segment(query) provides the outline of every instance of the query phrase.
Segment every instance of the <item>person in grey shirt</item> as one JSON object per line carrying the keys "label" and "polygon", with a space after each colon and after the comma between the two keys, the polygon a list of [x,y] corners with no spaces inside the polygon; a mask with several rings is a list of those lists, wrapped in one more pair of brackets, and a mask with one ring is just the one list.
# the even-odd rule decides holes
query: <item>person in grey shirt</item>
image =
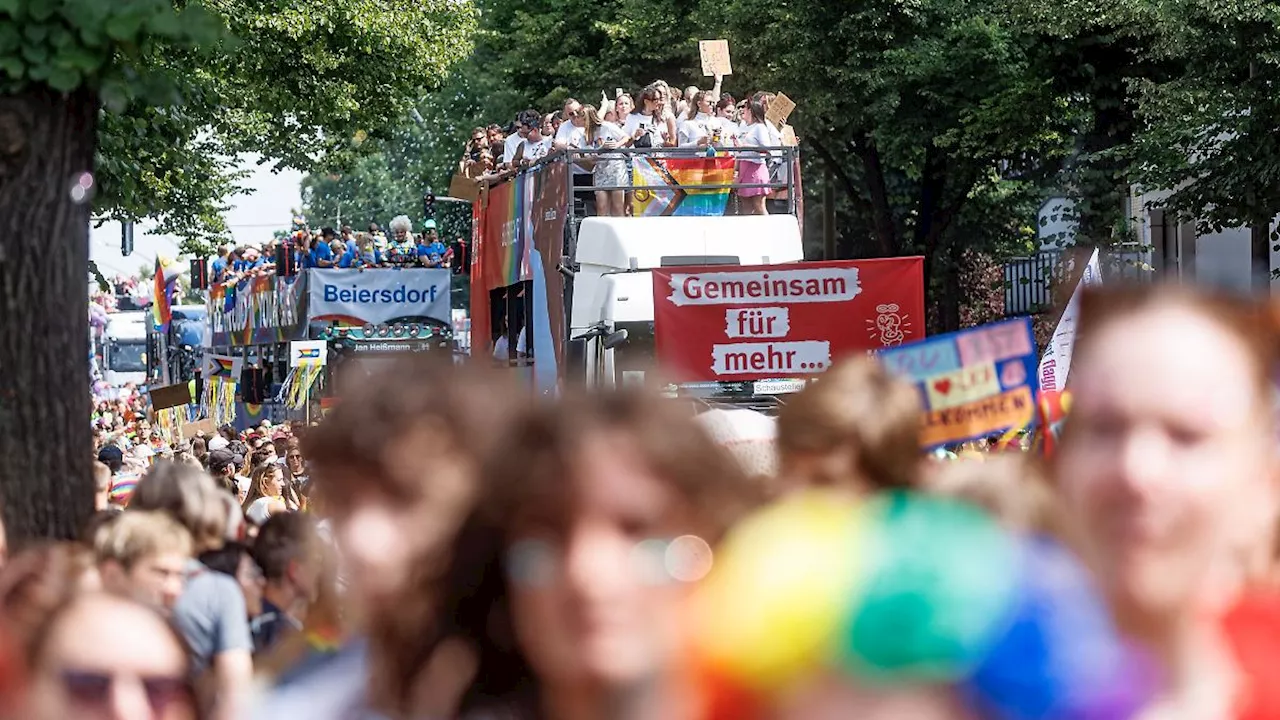
{"label": "person in grey shirt", "polygon": [[[192,658],[193,672],[202,690],[202,703],[213,711],[205,715],[213,720],[238,720],[242,718],[253,675],[252,642],[243,592],[234,578],[213,571],[197,561],[192,561],[186,585],[173,610],[173,622],[188,644]],[[167,462],[156,464],[139,482],[130,504],[131,509],[153,510],[169,514],[191,533],[198,554],[218,549],[224,544],[229,524],[227,494],[216,486],[212,477],[200,468]]]}
{"label": "person in grey shirt", "polygon": [[252,653],[252,641],[243,592],[234,578],[211,570],[196,560],[189,568],[188,582],[174,609],[173,618],[174,623],[186,640],[191,654],[194,674],[199,675],[213,665],[216,658],[224,653],[239,651]]}

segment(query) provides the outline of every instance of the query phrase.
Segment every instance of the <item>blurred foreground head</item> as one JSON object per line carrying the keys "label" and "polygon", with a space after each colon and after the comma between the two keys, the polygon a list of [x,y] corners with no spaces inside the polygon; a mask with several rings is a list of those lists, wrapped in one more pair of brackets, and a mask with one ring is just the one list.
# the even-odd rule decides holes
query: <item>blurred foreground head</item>
{"label": "blurred foreground head", "polygon": [[783,482],[793,488],[832,487],[863,494],[885,489],[917,487],[920,469],[920,437],[924,423],[918,392],[913,385],[890,375],[877,361],[866,357],[852,357],[839,362],[785,404],[778,417],[778,448]]}
{"label": "blurred foreground head", "polygon": [[332,520],[356,601],[377,606],[391,599],[409,576],[416,560],[447,543],[470,509],[479,463],[506,423],[517,393],[509,389],[504,376],[477,367],[457,367],[447,359],[412,355],[376,370],[361,382],[347,384],[348,393],[319,425],[307,431],[302,447],[326,515]]}
{"label": "blurred foreground head", "polygon": [[1087,292],[1082,299],[1080,333],[1071,370],[1072,407],[1054,459],[1057,485],[1083,532],[1087,557],[1121,616],[1141,631],[1158,634],[1186,618],[1221,609],[1250,577],[1269,565],[1277,510],[1277,453],[1273,404],[1277,349],[1274,319],[1266,307],[1248,301],[1218,297],[1177,285],[1151,288],[1112,288]]}
{"label": "blurred foreground head", "polygon": [[32,655],[29,717],[33,720],[116,720],[122,718],[149,718],[157,720],[194,720],[198,717],[193,689],[189,681],[189,656],[178,634],[152,608],[119,596],[88,592],[71,598],[51,613],[37,635]]}
{"label": "blurred foreground head", "polygon": [[[611,703],[625,697],[647,705],[651,717],[682,717],[671,705],[678,694],[671,689],[684,646],[682,608],[694,583],[710,569],[710,545],[754,503],[758,490],[724,449],[714,444],[684,405],[646,394],[627,392],[573,396],[520,411],[485,467],[483,491],[470,522],[457,539],[449,573],[433,587],[443,592],[440,638],[465,638],[477,647],[479,663],[463,703],[463,710],[503,708],[524,715],[566,716],[565,700]],[[610,715],[609,705],[595,708],[598,716]]]}

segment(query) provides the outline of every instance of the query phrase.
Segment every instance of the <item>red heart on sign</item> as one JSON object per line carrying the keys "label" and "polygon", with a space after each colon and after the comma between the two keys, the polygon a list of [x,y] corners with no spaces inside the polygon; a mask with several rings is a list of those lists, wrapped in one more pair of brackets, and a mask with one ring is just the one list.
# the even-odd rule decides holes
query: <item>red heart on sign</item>
{"label": "red heart on sign", "polygon": [[944,395],[948,394],[952,384],[949,379],[942,379],[944,380],[935,381],[934,386],[935,390]]}

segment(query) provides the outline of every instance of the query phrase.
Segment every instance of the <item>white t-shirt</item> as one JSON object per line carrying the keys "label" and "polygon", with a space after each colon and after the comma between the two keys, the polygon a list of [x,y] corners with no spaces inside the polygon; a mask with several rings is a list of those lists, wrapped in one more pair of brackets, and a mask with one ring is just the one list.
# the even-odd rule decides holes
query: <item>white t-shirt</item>
{"label": "white t-shirt", "polygon": [[531,163],[541,159],[551,152],[552,148],[552,139],[544,137],[541,141],[535,142],[526,139],[524,142],[523,160]]}
{"label": "white t-shirt", "polygon": [[644,128],[652,139],[652,147],[663,147],[667,134],[667,126],[664,118],[655,121],[654,116],[637,113],[632,113],[627,116],[624,129],[628,137],[634,137],[638,129]]}
{"label": "white t-shirt", "polygon": [[773,145],[771,134],[766,123],[753,123],[748,125],[743,126],[737,135],[738,145],[742,147],[765,147]]}
{"label": "white t-shirt", "polygon": [[267,521],[271,515],[270,508],[271,503],[277,499],[269,497],[262,497],[255,500],[248,509],[245,514],[248,520],[259,526],[263,525]]}
{"label": "white t-shirt", "polygon": [[502,162],[508,164],[512,162],[516,151],[525,140],[518,133],[514,133],[506,138],[504,142],[504,149]]}
{"label": "white t-shirt", "polygon": [[679,127],[679,143],[682,147],[695,145],[702,137],[711,136],[718,130],[721,135],[721,145],[727,145],[737,133],[737,127],[723,118],[704,113],[699,113],[691,120],[682,120]]}
{"label": "white t-shirt", "polygon": [[[502,335],[495,341],[494,348],[494,358],[501,362],[507,362],[509,359],[509,342],[506,335]],[[526,333],[522,331],[518,334],[517,343],[517,357],[527,356],[526,337]]]}
{"label": "white t-shirt", "polygon": [[[563,144],[572,149],[580,149],[587,145],[585,128],[579,127],[568,121],[564,121],[556,132],[553,144]],[[590,172],[581,168],[575,163],[573,167],[574,174],[582,174]]]}
{"label": "white t-shirt", "polygon": [[692,119],[683,119],[678,122],[678,145],[681,147],[687,147],[696,146],[699,140],[710,135],[710,128],[706,122],[698,118]]}
{"label": "white t-shirt", "polygon": [[[596,129],[592,140],[594,146],[598,148],[606,141],[612,140],[620,145],[626,141],[629,136],[623,129],[615,123],[605,121]],[[600,155],[601,159],[619,159],[623,156],[619,153],[609,153]]]}

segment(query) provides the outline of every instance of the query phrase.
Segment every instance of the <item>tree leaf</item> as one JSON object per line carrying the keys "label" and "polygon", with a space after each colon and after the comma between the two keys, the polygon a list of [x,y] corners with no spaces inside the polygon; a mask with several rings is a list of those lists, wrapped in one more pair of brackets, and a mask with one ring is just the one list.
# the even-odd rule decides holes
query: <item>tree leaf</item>
{"label": "tree leaf", "polygon": [[0,69],[11,78],[16,80],[22,78],[25,70],[25,65],[22,60],[18,57],[10,55],[0,55]]}
{"label": "tree leaf", "polygon": [[97,72],[105,63],[105,54],[94,49],[81,46],[70,46],[59,51],[54,62],[77,70],[87,75]]}
{"label": "tree leaf", "polygon": [[54,66],[50,71],[46,83],[54,89],[64,93],[68,93],[76,89],[81,83],[82,77],[79,71],[73,68],[61,67]]}
{"label": "tree leaf", "polygon": [[22,47],[22,55],[30,65],[38,67],[48,62],[48,50],[44,45],[31,44],[27,44]]}
{"label": "tree leaf", "polygon": [[112,16],[105,24],[106,34],[112,39],[118,42],[130,42],[136,39],[144,22],[144,17],[136,12],[127,11]]}
{"label": "tree leaf", "polygon": [[0,56],[6,55],[21,47],[22,41],[22,37],[15,24],[8,23],[0,24]]}
{"label": "tree leaf", "polygon": [[38,1],[28,3],[28,12],[31,18],[38,22],[43,22],[49,19],[56,12],[58,3],[52,2],[42,2]]}
{"label": "tree leaf", "polygon": [[49,33],[49,26],[38,23],[27,23],[23,29],[23,35],[29,43],[39,44],[44,42]]}
{"label": "tree leaf", "polygon": [[183,28],[177,14],[171,10],[166,8],[150,18],[147,22],[147,28],[151,33],[165,37],[172,38],[182,37],[183,32]]}
{"label": "tree leaf", "polygon": [[100,98],[104,106],[111,112],[117,114],[123,113],[129,105],[130,96],[125,85],[118,80],[112,79],[104,82],[99,91]]}

